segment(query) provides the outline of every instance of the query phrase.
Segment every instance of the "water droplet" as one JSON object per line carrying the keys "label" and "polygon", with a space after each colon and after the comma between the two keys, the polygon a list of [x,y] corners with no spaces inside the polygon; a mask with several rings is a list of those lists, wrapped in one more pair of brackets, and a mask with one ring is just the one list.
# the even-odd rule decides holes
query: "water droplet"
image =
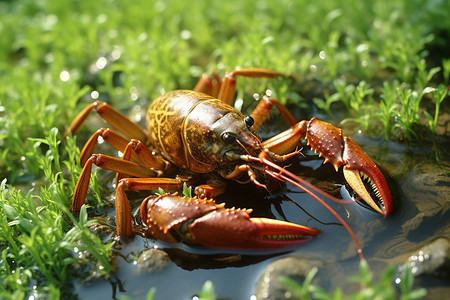
{"label": "water droplet", "polygon": [[258,101],[260,97],[258,93],[254,93],[253,95],[253,99],[256,101]]}
{"label": "water droplet", "polygon": [[119,59],[121,57],[121,53],[120,50],[116,49],[114,50],[113,50],[110,56],[111,56],[111,60],[114,60],[112,61]]}
{"label": "water droplet", "polygon": [[99,97],[99,92],[95,90],[93,91],[92,91],[90,95],[92,99],[98,99]]}
{"label": "water droplet", "polygon": [[70,78],[70,75],[68,71],[65,70],[60,73],[60,78],[63,82],[67,82]]}
{"label": "water droplet", "polygon": [[188,30],[182,30],[180,34],[181,38],[184,40],[188,40],[190,39],[192,35],[190,31]]}
{"label": "water droplet", "polygon": [[104,69],[106,67],[107,63],[108,62],[106,58],[102,56],[103,57],[99,57],[96,62],[96,67],[99,69]]}
{"label": "water droplet", "polygon": [[133,101],[136,101],[139,97],[138,89],[137,88],[133,86],[133,87],[130,88],[130,92],[131,96],[130,96]]}
{"label": "water droplet", "polygon": [[270,90],[266,90],[266,94],[268,97],[272,96],[272,91]]}
{"label": "water droplet", "polygon": [[310,69],[311,72],[316,72],[317,70],[317,69],[316,65],[310,65],[309,69]]}
{"label": "water droplet", "polygon": [[370,48],[369,47],[367,44],[363,43],[364,44],[361,44],[356,47],[356,51],[359,53],[361,53],[366,51]]}
{"label": "water droplet", "polygon": [[325,58],[326,60],[326,55],[325,50],[324,52],[323,50],[319,52],[319,57],[324,60]]}

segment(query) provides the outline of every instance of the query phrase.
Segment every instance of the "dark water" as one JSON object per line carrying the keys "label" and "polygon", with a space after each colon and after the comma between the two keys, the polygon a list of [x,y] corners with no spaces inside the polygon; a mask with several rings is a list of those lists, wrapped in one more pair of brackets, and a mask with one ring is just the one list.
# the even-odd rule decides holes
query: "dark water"
{"label": "dark water", "polygon": [[[269,263],[284,256],[296,256],[319,261],[323,264],[315,278],[314,283],[330,291],[340,287],[347,293],[358,290],[359,286],[348,281],[348,277],[359,274],[359,260],[354,243],[348,233],[327,210],[315,200],[288,184],[284,192],[267,198],[250,187],[232,183],[224,196],[217,198],[218,202],[226,201],[227,206],[250,207],[254,208],[253,216],[271,217],[322,229],[321,235],[309,242],[285,253],[252,255],[235,253],[224,255],[190,248],[184,245],[169,245],[138,237],[121,249],[116,249],[123,257],[116,257],[117,271],[108,279],[99,279],[77,286],[75,291],[81,299],[105,299],[124,294],[142,300],[150,288],[156,287],[156,299],[191,299],[207,280],[212,280],[218,299],[252,299],[259,278]],[[395,214],[387,219],[355,203],[347,205],[327,201],[348,223],[355,233],[363,248],[364,254],[376,278],[388,264],[397,264],[404,260],[405,254],[441,236],[450,237],[450,231],[448,174],[450,170],[450,163],[447,151],[441,152],[441,162],[436,162],[432,148],[409,148],[403,145],[369,137],[356,133],[353,138],[372,158],[387,171],[396,203]],[[322,159],[313,159],[307,154],[307,158],[292,161],[292,169],[319,187],[333,194],[345,194],[344,181],[341,173],[336,173],[331,166],[322,165]],[[152,273],[140,270],[137,264],[125,261],[124,257],[130,260],[144,250],[155,247],[166,250],[171,260],[161,271]],[[437,278],[424,277],[416,279],[415,287],[427,287],[429,299],[441,292],[450,293],[448,282]]]}

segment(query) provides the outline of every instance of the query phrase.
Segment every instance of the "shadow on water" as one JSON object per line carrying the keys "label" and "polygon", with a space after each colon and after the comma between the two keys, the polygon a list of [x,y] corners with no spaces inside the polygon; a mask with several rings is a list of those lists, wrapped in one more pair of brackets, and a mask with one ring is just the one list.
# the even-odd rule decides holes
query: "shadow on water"
{"label": "shadow on water", "polygon": [[[346,279],[359,273],[359,261],[355,245],[348,233],[324,207],[301,191],[289,184],[282,193],[268,196],[249,186],[231,183],[226,193],[218,198],[218,202],[226,202],[226,206],[253,208],[252,216],[261,216],[286,220],[322,230],[321,235],[306,244],[283,253],[255,254],[243,253],[216,253],[201,249],[195,249],[182,245],[167,245],[138,236],[130,243],[114,250],[121,254],[116,259],[117,269],[110,280],[99,279],[76,287],[76,293],[83,299],[119,297],[122,293],[137,299],[143,299],[150,288],[156,287],[155,299],[189,299],[198,292],[206,280],[212,280],[217,295],[221,298],[236,299],[249,299],[255,291],[257,281],[269,263],[282,257],[303,257],[321,261],[323,266],[316,275],[314,283],[328,290],[333,290],[340,287],[347,291],[354,291],[359,287]],[[450,163],[448,153],[441,156],[443,160],[436,162],[431,148],[409,148],[403,145],[357,134],[352,137],[384,169],[390,183],[395,201],[395,213],[387,219],[355,203],[343,205],[328,201],[326,202],[343,217],[358,237],[370,266],[376,277],[390,264],[398,264],[404,261],[405,255],[437,238],[450,236],[449,201],[450,197],[448,181]],[[290,168],[307,180],[333,195],[346,197],[345,184],[341,173],[336,173],[332,166],[324,165],[307,151],[305,157],[292,160]],[[136,261],[137,257],[148,249],[162,250],[167,260],[157,269],[143,270]],[[443,291],[450,292],[448,284],[439,279],[423,277],[416,280],[416,287],[426,287],[430,296]]]}

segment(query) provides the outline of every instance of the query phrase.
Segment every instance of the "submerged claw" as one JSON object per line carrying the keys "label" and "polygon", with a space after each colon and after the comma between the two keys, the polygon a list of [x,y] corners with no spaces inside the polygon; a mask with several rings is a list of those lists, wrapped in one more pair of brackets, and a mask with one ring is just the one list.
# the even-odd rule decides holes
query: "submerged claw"
{"label": "submerged claw", "polygon": [[391,214],[393,209],[392,199],[388,185],[383,175],[377,166],[357,144],[350,138],[343,136],[342,130],[326,122],[312,118],[308,125],[307,130],[306,139],[312,150],[319,153],[319,156],[324,157],[324,163],[330,162],[337,171],[341,165],[343,168],[344,177],[354,191],[372,208],[379,213],[387,216]]}
{"label": "submerged claw", "polygon": [[149,197],[142,203],[141,212],[143,221],[148,225],[150,234],[155,238],[168,242],[174,242],[181,240],[190,245],[200,245],[212,248],[243,250],[259,250],[278,249],[301,244],[307,241],[313,236],[318,235],[319,231],[304,226],[282,221],[263,218],[249,218],[250,209],[224,208],[224,204],[217,204],[212,200],[193,198],[180,197],[176,194],[167,194],[157,197]]}

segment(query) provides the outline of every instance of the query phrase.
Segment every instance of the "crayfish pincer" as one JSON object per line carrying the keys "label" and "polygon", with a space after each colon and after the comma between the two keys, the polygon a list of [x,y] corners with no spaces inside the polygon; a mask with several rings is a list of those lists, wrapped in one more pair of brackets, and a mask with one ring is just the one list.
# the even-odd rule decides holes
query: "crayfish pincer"
{"label": "crayfish pincer", "polygon": [[[372,209],[385,216],[391,215],[393,208],[391,194],[385,179],[379,169],[359,146],[348,137],[343,136],[342,130],[328,123],[314,119],[297,122],[291,113],[275,99],[265,95],[251,114],[247,117],[230,105],[236,92],[236,77],[242,76],[271,78],[284,75],[267,69],[246,68],[227,73],[222,82],[216,75],[214,80],[204,75],[193,90],[175,90],[160,96],[151,103],[146,115],[147,130],[142,128],[104,102],[96,101],[82,110],[70,125],[68,131],[75,133],[93,110],[123,135],[104,127],[93,134],[81,152],[82,171],[75,190],[71,209],[76,212],[84,204],[93,165],[117,172],[116,208],[118,235],[125,238],[132,235],[130,208],[125,194],[125,190],[151,190],[159,188],[170,191],[180,190],[184,184],[196,187],[197,198],[189,199],[167,194],[145,202],[142,216],[154,238],[171,241],[177,236],[190,244],[200,244],[210,247],[242,249],[280,248],[305,242],[305,236],[314,236],[318,232],[299,225],[275,220],[249,218],[249,210],[226,209],[210,200],[226,190],[226,180],[234,180],[238,182],[251,182],[260,187],[272,191],[280,180],[304,187],[299,178],[276,164],[300,153],[296,150],[304,139],[324,159],[324,163],[331,163],[337,170],[342,167],[345,179],[358,196],[357,200],[366,202]],[[270,114],[274,105],[291,128],[263,142],[256,131]],[[122,159],[94,153],[98,137],[122,153]],[[222,232],[230,232],[231,238],[220,237]]]}
{"label": "crayfish pincer", "polygon": [[210,199],[191,198],[181,197],[177,193],[148,197],[141,204],[141,216],[143,221],[148,227],[149,233],[153,238],[167,242],[176,242],[180,239],[188,245],[200,245],[212,248],[229,249],[263,250],[297,245],[307,241],[313,236],[318,235],[319,231],[304,226],[282,221],[264,218],[250,218],[251,209],[245,209],[225,208],[223,203],[219,204]]}

